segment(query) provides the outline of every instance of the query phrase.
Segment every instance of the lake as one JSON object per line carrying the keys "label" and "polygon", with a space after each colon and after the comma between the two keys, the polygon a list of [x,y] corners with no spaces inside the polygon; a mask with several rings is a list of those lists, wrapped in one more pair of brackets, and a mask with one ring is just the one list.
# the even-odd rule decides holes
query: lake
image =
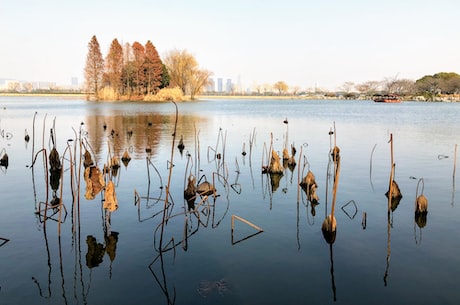
{"label": "lake", "polygon": [[[457,149],[460,138],[460,103],[407,102],[388,104],[354,100],[212,99],[178,103],[110,102],[100,103],[61,97],[4,97],[0,98],[0,157],[8,154],[8,165],[3,160],[0,176],[0,304],[382,304],[460,304],[460,239],[457,231],[460,226]],[[262,173],[269,165],[272,150],[281,156],[285,147],[292,157],[291,146],[295,148],[295,166],[283,166],[281,174]],[[183,197],[190,176],[196,178],[194,185],[202,184],[216,190],[188,200]],[[314,173],[319,201],[310,200],[299,184],[308,171]],[[322,223],[333,210],[336,221],[335,240],[324,238]],[[390,203],[387,197],[394,162],[394,176],[403,197]],[[415,213],[416,199],[422,194],[428,201],[428,213]],[[333,162],[330,152],[334,146],[340,147],[340,162]],[[87,151],[94,165],[85,167],[83,155]],[[48,159],[61,162],[57,170],[52,170]],[[130,161],[119,161],[126,151]],[[51,151],[58,152],[59,158],[50,157]],[[177,149],[182,137],[184,149]]]}

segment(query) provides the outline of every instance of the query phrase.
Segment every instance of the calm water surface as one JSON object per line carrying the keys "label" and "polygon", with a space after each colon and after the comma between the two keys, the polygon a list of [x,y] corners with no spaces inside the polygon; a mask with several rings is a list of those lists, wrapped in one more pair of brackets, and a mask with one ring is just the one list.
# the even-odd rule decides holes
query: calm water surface
{"label": "calm water surface", "polygon": [[[383,104],[370,101],[252,100],[205,100],[178,104],[177,131],[174,139],[175,107],[173,103],[93,103],[75,99],[18,97],[0,97],[0,149],[9,156],[9,164],[0,168],[0,304],[381,304],[460,304],[459,192],[456,187],[455,148],[460,141],[460,104],[404,102],[400,104]],[[119,209],[110,213],[103,208],[104,191],[91,200],[85,198],[86,187],[79,155],[87,148],[98,168],[102,169],[112,156],[129,152],[132,160],[104,177],[114,183]],[[329,151],[335,140],[328,133],[336,127],[335,141],[342,151],[335,209],[337,232],[335,243],[329,244],[323,237],[321,225],[326,215],[331,213],[332,191]],[[183,194],[189,174],[215,184],[218,196],[204,201],[195,213],[189,212]],[[271,144],[280,155],[285,146],[295,146],[297,166],[292,170],[287,168],[278,181],[261,172]],[[48,155],[53,146],[51,131],[56,140],[55,145],[63,161],[63,174],[55,193],[48,184],[43,151]],[[388,213],[387,192],[391,165],[390,134],[393,138],[395,177],[403,196],[398,206]],[[320,204],[312,205],[297,184],[309,168],[315,174]],[[422,192],[429,199],[427,219],[416,222],[414,210],[416,196]],[[63,208],[47,211],[46,224],[42,208],[55,197],[62,198]],[[166,191],[169,189],[167,223],[161,227]],[[182,135],[185,147],[182,153],[176,148]],[[250,226],[236,218],[232,229],[232,216],[238,216],[254,225]],[[24,141],[25,132],[32,138],[29,142]]]}

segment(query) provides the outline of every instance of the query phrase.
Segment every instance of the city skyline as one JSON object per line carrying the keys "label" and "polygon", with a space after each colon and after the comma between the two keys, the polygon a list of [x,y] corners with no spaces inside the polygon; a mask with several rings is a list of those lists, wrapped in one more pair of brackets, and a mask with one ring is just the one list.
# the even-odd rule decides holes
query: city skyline
{"label": "city skyline", "polygon": [[7,0],[2,3],[0,13],[0,31],[2,35],[0,54],[0,77],[19,80],[54,82],[58,85],[70,85],[72,77],[77,77],[82,84],[88,44],[93,34],[98,38],[103,56],[107,54],[111,42],[115,37],[122,43],[137,41],[144,45],[150,39],[161,56],[173,49],[186,49],[194,55],[202,68],[212,71],[214,78],[237,79],[246,87],[252,87],[256,84],[273,84],[278,81],[303,88],[315,87],[335,91],[346,82],[380,81],[390,77],[413,80],[440,72],[460,72],[460,43],[455,38],[457,34],[456,14],[460,9],[460,3],[453,0],[423,1],[407,0],[372,1],[352,0],[346,2],[335,0],[319,3],[312,1],[247,1],[237,0],[228,5],[208,0],[190,2],[180,0],[170,4],[160,1],[134,0],[128,3],[120,1],[82,1],[70,3],[55,0],[33,1],[29,0],[19,1]]}

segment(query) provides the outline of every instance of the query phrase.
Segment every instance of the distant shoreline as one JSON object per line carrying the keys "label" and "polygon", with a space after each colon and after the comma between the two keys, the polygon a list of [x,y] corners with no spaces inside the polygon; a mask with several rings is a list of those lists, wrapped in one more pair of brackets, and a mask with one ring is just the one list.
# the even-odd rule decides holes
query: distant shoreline
{"label": "distant shoreline", "polygon": [[[196,95],[195,100],[225,99],[244,99],[267,100],[346,100],[342,97],[319,95],[304,95],[300,96],[296,95],[280,95],[282,96],[274,95]],[[57,97],[73,99],[86,99],[86,93],[14,93],[0,92],[0,96],[11,97]],[[460,95],[456,94],[457,95],[445,95],[436,97],[432,102],[460,102]],[[414,98],[406,101],[428,102],[430,101],[425,100],[420,97],[412,97]],[[371,100],[371,98],[356,98],[355,100]],[[127,102],[131,100],[118,100],[115,102]],[[109,100],[101,100],[101,102],[106,102]],[[186,101],[194,101],[188,99]]]}
{"label": "distant shoreline", "polygon": [[83,93],[0,93],[0,96],[20,96],[43,97],[59,97],[84,98],[87,96]]}

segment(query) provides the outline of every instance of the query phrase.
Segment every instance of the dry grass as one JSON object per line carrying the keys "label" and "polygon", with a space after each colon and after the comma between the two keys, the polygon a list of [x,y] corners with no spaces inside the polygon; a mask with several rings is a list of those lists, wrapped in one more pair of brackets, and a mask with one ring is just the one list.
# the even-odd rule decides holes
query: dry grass
{"label": "dry grass", "polygon": [[181,89],[177,87],[173,88],[164,88],[160,90],[157,94],[153,95],[148,95],[144,97],[144,101],[183,101],[184,97]]}

